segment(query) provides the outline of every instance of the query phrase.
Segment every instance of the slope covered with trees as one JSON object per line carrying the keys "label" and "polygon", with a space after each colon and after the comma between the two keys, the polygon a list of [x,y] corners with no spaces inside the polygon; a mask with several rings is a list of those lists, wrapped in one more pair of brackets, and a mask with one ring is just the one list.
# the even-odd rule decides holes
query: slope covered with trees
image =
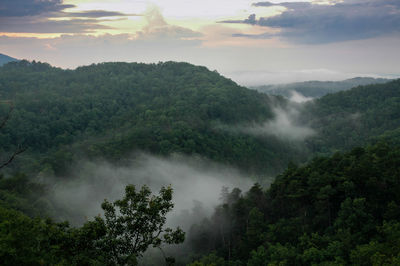
{"label": "slope covered with trees", "polygon": [[[110,159],[120,160],[133,151],[138,150],[164,155],[176,152],[188,154],[199,154],[214,160],[238,166],[245,169],[283,169],[289,160],[294,160],[296,152],[287,144],[274,137],[259,138],[218,129],[219,125],[235,125],[243,123],[264,121],[273,118],[272,105],[284,104],[284,99],[277,97],[270,97],[242,87],[216,73],[205,68],[183,63],[166,62],[157,64],[117,63],[106,63],[77,68],[76,70],[63,70],[44,63],[22,61],[8,64],[0,68],[0,93],[3,101],[13,102],[15,107],[12,117],[0,134],[3,151],[9,152],[19,145],[29,148],[16,166],[30,166],[29,170],[49,171],[61,175],[68,168],[68,164],[79,156],[106,156]],[[7,111],[7,106],[2,104],[3,114]]]}
{"label": "slope covered with trees", "polygon": [[391,147],[385,144],[380,144],[365,149],[357,148],[347,153],[337,153],[330,157],[320,157],[301,167],[291,166],[282,174],[278,176],[269,189],[264,190],[257,184],[244,194],[235,189],[230,192],[225,190],[222,194],[222,203],[216,210],[212,218],[193,226],[188,236],[193,246],[193,252],[198,255],[207,254],[191,265],[275,265],[397,265],[400,261],[400,149]]}
{"label": "slope covered with trees", "polygon": [[[0,121],[7,121],[0,128],[0,163],[5,161],[17,151],[23,151],[7,170],[9,176],[0,175],[0,261],[10,265],[97,265],[134,264],[148,246],[160,247],[161,243],[180,243],[183,239],[183,231],[164,229],[166,213],[172,209],[171,188],[163,188],[156,197],[145,187],[138,191],[129,185],[124,199],[112,203],[104,202],[105,215],[76,228],[34,216],[46,217],[53,205],[45,200],[45,187],[32,182],[32,177],[44,177],[48,174],[67,176],[71,163],[81,158],[102,157],[120,164],[134,151],[144,151],[159,155],[168,155],[175,152],[191,155],[196,154],[226,164],[230,164],[253,173],[271,174],[289,166],[267,190],[256,184],[247,192],[223,188],[220,203],[211,217],[193,225],[187,235],[187,246],[181,250],[177,264],[208,265],[388,265],[400,263],[400,147],[400,79],[381,85],[360,86],[347,91],[325,96],[298,108],[281,97],[270,96],[247,89],[205,68],[183,63],[170,62],[154,64],[103,63],[65,71],[43,63],[20,61],[0,67]],[[262,124],[276,118],[286,108],[298,113],[298,123],[313,129],[317,133],[305,139],[304,145],[269,134],[259,136],[234,129],[239,125]],[[323,154],[331,157],[316,157],[307,164],[297,166],[289,161],[301,162],[317,154]],[[131,246],[133,237],[140,239],[141,235],[148,242]],[[289,111],[282,117],[289,123]],[[137,228],[145,228],[147,232],[137,232]],[[352,150],[346,153],[333,153],[337,151]]]}
{"label": "slope covered with trees", "polygon": [[399,134],[397,133],[400,128],[400,80],[395,80],[388,83],[356,87],[351,90],[328,95],[307,104],[302,118],[304,122],[317,131],[317,134],[307,142],[312,152],[329,154],[336,150],[341,150],[350,149],[356,146],[362,146],[372,142],[382,139],[393,142],[399,142]]}
{"label": "slope covered with trees", "polygon": [[236,125],[252,125],[265,122],[275,117],[274,107],[286,108],[287,102],[283,97],[269,96],[241,87],[220,75],[205,68],[184,63],[170,62],[155,64],[119,63],[105,63],[68,70],[58,69],[44,63],[20,61],[8,64],[0,68],[0,114],[6,115],[9,107],[6,103],[12,102],[15,107],[10,120],[0,133],[1,147],[5,155],[20,148],[29,148],[15,164],[15,168],[23,166],[29,172],[44,172],[64,175],[72,162],[83,156],[90,157],[104,156],[111,160],[120,161],[133,151],[139,150],[161,155],[167,155],[173,153],[196,154],[253,172],[275,174],[285,168],[289,161],[301,162],[314,153],[328,154],[334,151],[366,144],[379,136],[393,139],[399,126],[399,80],[378,85],[361,86],[347,91],[325,96],[306,105],[298,122],[312,128],[317,134],[306,140],[307,147],[289,142],[271,134],[257,136],[235,131]]}

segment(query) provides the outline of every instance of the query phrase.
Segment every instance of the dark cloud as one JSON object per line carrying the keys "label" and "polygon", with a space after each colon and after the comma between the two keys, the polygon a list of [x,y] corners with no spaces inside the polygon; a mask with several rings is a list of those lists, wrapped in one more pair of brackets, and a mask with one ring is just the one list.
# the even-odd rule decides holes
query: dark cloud
{"label": "dark cloud", "polygon": [[0,17],[13,17],[30,16],[34,16],[39,15],[45,13],[61,11],[67,8],[76,7],[73,5],[65,5],[62,0],[0,0]]}
{"label": "dark cloud", "polygon": [[232,37],[243,37],[253,39],[269,39],[277,35],[269,33],[255,34],[249,34],[235,33],[237,34],[232,34]]}
{"label": "dark cloud", "polygon": [[63,17],[79,17],[92,18],[111,17],[116,17],[135,16],[141,16],[143,15],[135,14],[127,14],[119,12],[114,11],[96,10],[89,10],[91,11],[77,12],[63,12],[59,14],[58,15],[58,16]]}
{"label": "dark cloud", "polygon": [[13,17],[13,18],[4,19],[0,18],[0,32],[37,33],[89,33],[95,30],[100,29],[109,29],[112,27],[105,26],[99,24],[100,20],[92,19],[78,19],[62,20],[58,21],[54,20],[43,19],[36,17],[23,17],[17,18]]}
{"label": "dark cloud", "polygon": [[250,24],[254,25],[257,24],[256,16],[257,15],[254,14],[250,15],[247,19],[243,20],[230,20],[220,21],[217,23],[241,23]]}
{"label": "dark cloud", "polygon": [[[277,5],[286,7],[288,9],[281,14],[273,17],[256,19],[255,15],[251,15],[248,19],[240,21],[224,21],[224,23],[241,23],[271,27],[281,29],[279,36],[293,42],[317,44],[351,40],[356,40],[376,37],[400,32],[400,0],[367,0],[361,1],[353,0],[349,0],[344,2],[333,5],[318,5],[305,2],[294,2],[290,3],[286,2],[275,4],[268,2],[263,2],[255,3],[254,6],[263,7],[268,7]],[[247,37],[255,38],[254,34]],[[268,39],[271,36],[265,35]]]}
{"label": "dark cloud", "polygon": [[[65,12],[65,9],[75,7],[74,5],[69,5],[63,4],[63,0],[0,0],[0,32],[49,33],[89,33],[99,29],[110,29],[111,27],[98,24],[103,21],[97,18],[110,17],[140,16],[136,14],[126,14],[114,11],[98,10],[93,10],[78,12]],[[68,18],[63,20],[54,20],[54,18]]]}
{"label": "dark cloud", "polygon": [[277,3],[265,2],[256,2],[258,3],[254,3],[253,6],[260,7],[264,7],[279,6],[283,6],[289,8],[306,8],[311,6],[312,4],[308,2],[283,2],[276,4]]}
{"label": "dark cloud", "polygon": [[276,6],[277,4],[269,2],[259,2],[251,4],[254,6],[263,6],[265,7]]}

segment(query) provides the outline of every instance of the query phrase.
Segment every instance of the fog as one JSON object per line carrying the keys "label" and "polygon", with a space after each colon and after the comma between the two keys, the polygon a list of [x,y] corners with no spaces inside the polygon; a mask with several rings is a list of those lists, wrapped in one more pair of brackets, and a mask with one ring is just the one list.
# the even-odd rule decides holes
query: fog
{"label": "fog", "polygon": [[100,206],[104,199],[111,201],[122,198],[126,184],[133,184],[139,187],[145,184],[149,186],[153,193],[157,193],[161,187],[171,185],[174,191],[173,200],[175,206],[168,219],[171,226],[181,225],[185,230],[192,222],[189,214],[195,210],[197,219],[210,215],[217,204],[223,186],[232,188],[236,187],[246,190],[255,182],[236,169],[215,163],[199,157],[185,157],[181,155],[174,155],[167,158],[157,157],[145,154],[136,154],[123,166],[117,166],[105,161],[86,161],[78,163],[74,166],[73,174],[64,180],[55,182],[51,186],[49,199],[54,207],[54,213],[58,220],[69,220],[73,225],[78,225],[95,216],[103,213]]}
{"label": "fog", "polygon": [[298,92],[294,90],[293,90],[289,92],[291,93],[289,100],[296,103],[302,103],[310,101],[314,98],[310,97],[307,97]]}
{"label": "fog", "polygon": [[241,128],[242,131],[249,134],[258,135],[271,135],[276,137],[282,140],[297,141],[302,141],[316,133],[312,128],[297,123],[296,119],[299,115],[299,111],[293,108],[287,109],[277,107],[273,109],[273,111],[275,116],[274,119],[268,121],[261,124],[255,124],[251,126]]}
{"label": "fog", "polygon": [[243,134],[248,134],[262,137],[263,136],[273,136],[283,141],[301,142],[317,133],[314,130],[306,124],[300,119],[302,111],[306,102],[310,102],[313,98],[306,97],[297,92],[293,91],[292,95],[289,100],[285,104],[279,103],[272,104],[273,118],[261,123],[254,123],[245,125],[229,126],[222,126],[219,128],[226,130]]}
{"label": "fog", "polygon": [[[362,76],[362,73],[347,73],[339,72],[334,70],[326,69],[299,69],[301,70],[283,71],[249,71],[221,72],[226,76],[232,79],[239,84],[245,86],[258,86],[274,84],[284,84],[296,82],[302,82],[311,80],[330,81],[338,81],[350,78],[357,76]],[[365,75],[371,76],[373,75],[363,74]]]}

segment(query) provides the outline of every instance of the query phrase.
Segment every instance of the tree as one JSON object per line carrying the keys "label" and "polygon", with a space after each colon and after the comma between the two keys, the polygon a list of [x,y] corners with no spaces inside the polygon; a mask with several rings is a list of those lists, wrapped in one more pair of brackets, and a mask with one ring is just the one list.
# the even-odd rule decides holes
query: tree
{"label": "tree", "polygon": [[[0,162],[0,169],[6,166],[12,162],[17,155],[27,150],[20,147],[18,147],[8,159],[4,162]],[[10,105],[10,106],[9,110],[5,116],[5,117],[0,120],[0,130],[5,126],[7,122],[10,118],[14,108],[13,102],[6,101],[4,102]]]}
{"label": "tree", "polygon": [[[105,226],[106,230],[105,236],[99,241],[102,247],[110,264],[127,265],[137,264],[137,258],[141,256],[149,247],[158,248],[162,251],[161,247],[163,243],[170,244],[178,244],[184,241],[185,234],[179,227],[174,230],[170,228],[164,228],[166,221],[166,214],[173,208],[171,187],[162,187],[158,196],[152,195],[150,189],[145,185],[137,192],[134,185],[128,185],[125,190],[125,195],[123,199],[111,203],[105,200],[102,205],[104,212],[105,220],[101,219]],[[166,258],[167,263],[171,261],[171,258]]]}

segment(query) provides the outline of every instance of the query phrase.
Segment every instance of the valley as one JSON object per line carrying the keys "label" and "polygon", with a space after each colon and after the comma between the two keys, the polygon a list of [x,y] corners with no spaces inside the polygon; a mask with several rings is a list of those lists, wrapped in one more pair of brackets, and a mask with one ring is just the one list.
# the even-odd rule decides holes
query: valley
{"label": "valley", "polygon": [[[394,239],[399,232],[399,180],[400,80],[354,87],[300,103],[278,95],[271,95],[241,86],[214,71],[187,63],[169,62],[154,64],[126,63],[103,63],[66,70],[43,63],[23,60],[9,63],[0,68],[1,117],[9,117],[0,132],[1,156],[4,162],[15,150],[24,149],[9,166],[1,168],[0,191],[0,218],[14,225],[10,241],[0,234],[8,250],[28,236],[33,241],[23,246],[35,245],[35,238],[43,238],[46,243],[54,243],[39,250],[24,251],[24,256],[2,258],[23,264],[43,258],[50,264],[62,261],[67,264],[115,263],[118,259],[104,257],[103,233],[105,221],[100,218],[102,199],[117,200],[129,184],[139,187],[148,186],[154,193],[164,187],[172,186],[174,209],[167,216],[167,226],[183,228],[186,240],[183,244],[165,248],[177,265],[262,265],[266,261],[273,264],[300,265],[331,263],[330,265],[355,264],[376,259],[372,255],[379,254],[381,263],[395,263],[400,246]],[[136,262],[143,265],[158,265],[165,259],[157,251],[151,250]],[[71,241],[80,247],[68,246]],[[48,232],[55,233],[49,239]]]}

